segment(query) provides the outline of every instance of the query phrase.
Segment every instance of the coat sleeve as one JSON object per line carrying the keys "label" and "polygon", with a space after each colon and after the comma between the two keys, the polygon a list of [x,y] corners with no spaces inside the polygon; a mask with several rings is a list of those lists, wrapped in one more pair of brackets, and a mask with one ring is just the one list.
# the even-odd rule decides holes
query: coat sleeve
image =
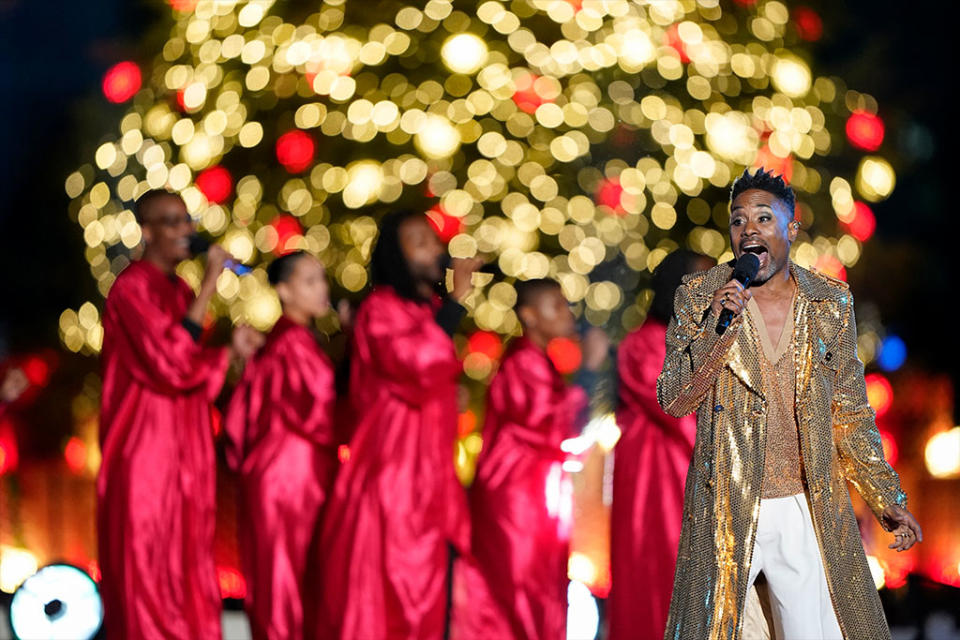
{"label": "coat sleeve", "polygon": [[906,506],[906,494],[902,491],[898,475],[885,459],[880,436],[875,421],[875,412],[869,405],[866,393],[863,365],[857,354],[857,335],[852,296],[848,292],[846,315],[836,354],[840,359],[835,381],[832,406],[834,432],[840,468],[845,478],[852,483],[874,513],[879,518],[885,507],[894,504]]}
{"label": "coat sleeve", "polygon": [[174,395],[204,388],[211,402],[221,390],[228,365],[228,352],[224,347],[213,348],[197,344],[181,323],[181,318],[171,318],[169,311],[158,306],[138,283],[120,281],[115,285],[108,302],[108,312],[112,320],[112,329],[120,334],[118,342],[129,347],[130,352],[125,360],[132,376],[147,387],[159,393]]}
{"label": "coat sleeve", "polygon": [[742,322],[742,316],[736,316],[721,337],[714,331],[718,319],[709,307],[704,311],[697,312],[688,286],[684,284],[677,288],[674,304],[674,315],[669,324],[666,335],[666,354],[662,370],[657,380],[657,401],[667,415],[679,418],[695,411],[713,384],[724,364],[726,354],[738,335]]}

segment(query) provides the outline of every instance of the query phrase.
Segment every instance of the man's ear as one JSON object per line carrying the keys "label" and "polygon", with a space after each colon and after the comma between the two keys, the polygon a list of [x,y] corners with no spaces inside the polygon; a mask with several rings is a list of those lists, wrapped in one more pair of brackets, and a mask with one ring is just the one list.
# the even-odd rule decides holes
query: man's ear
{"label": "man's ear", "polygon": [[527,305],[517,308],[516,312],[522,324],[527,327],[535,328],[537,324],[537,315],[533,308]]}
{"label": "man's ear", "polygon": [[280,300],[282,304],[287,304],[287,300],[290,294],[289,287],[286,282],[280,282],[275,285],[275,289]]}

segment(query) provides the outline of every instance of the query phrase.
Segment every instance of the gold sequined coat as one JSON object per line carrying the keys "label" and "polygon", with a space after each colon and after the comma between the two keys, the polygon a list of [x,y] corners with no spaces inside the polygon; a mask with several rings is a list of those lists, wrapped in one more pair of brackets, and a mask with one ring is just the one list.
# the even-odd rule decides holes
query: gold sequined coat
{"label": "gold sequined coat", "polygon": [[[748,313],[737,317],[722,338],[715,333],[717,318],[709,308],[713,293],[732,278],[732,262],[687,277],[676,293],[674,317],[666,333],[667,353],[658,384],[658,403],[673,417],[697,412],[697,436],[685,491],[684,518],[672,599],[665,638],[678,640],[739,639],[756,530],[764,468],[766,405],[761,382],[761,345]],[[796,367],[796,411],[805,482],[831,595],[843,634],[849,640],[891,638],[871,576],[846,484],[851,482],[878,518],[887,505],[907,503],[896,473],[885,461],[873,411],[867,403],[863,367],[856,354],[857,337],[852,297],[846,284],[792,264],[790,270],[798,286],[794,309],[793,357]]]}

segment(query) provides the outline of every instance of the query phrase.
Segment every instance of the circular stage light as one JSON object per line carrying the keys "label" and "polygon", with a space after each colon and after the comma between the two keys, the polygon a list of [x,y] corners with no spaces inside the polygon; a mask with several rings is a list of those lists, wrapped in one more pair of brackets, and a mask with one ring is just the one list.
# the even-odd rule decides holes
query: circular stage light
{"label": "circular stage light", "polygon": [[95,636],[103,622],[103,609],[96,583],[83,571],[70,565],[54,564],[42,568],[24,582],[14,593],[10,606],[10,621],[15,637],[23,639],[76,640],[89,640]]}

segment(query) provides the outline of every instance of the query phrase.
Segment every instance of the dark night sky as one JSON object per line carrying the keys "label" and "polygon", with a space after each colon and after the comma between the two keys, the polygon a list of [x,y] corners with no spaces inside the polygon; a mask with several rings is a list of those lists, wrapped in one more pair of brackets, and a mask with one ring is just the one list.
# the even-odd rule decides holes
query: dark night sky
{"label": "dark night sky", "polygon": [[[81,234],[66,215],[68,201],[62,187],[65,176],[92,155],[101,135],[113,131],[125,107],[108,105],[99,94],[99,81],[107,67],[124,57],[147,61],[152,50],[143,41],[159,39],[165,29],[160,19],[165,9],[159,0],[0,0],[0,190],[5,202],[0,208],[3,277],[0,286],[0,354],[56,345],[58,313],[97,296],[84,259]],[[849,277],[857,299],[876,302],[885,325],[901,333],[911,350],[911,362],[933,370],[951,372],[957,383],[956,338],[945,338],[948,321],[939,319],[947,298],[952,298],[954,269],[947,256],[960,252],[960,236],[946,214],[946,186],[950,184],[947,135],[953,118],[943,90],[957,22],[938,13],[937,3],[906,3],[889,0],[812,1],[808,2],[824,17],[824,39],[813,47],[815,72],[842,77],[850,87],[876,96],[888,130],[884,150],[901,156],[896,190],[890,199],[875,206],[879,229]],[[908,161],[904,153],[908,138],[927,146],[927,153]]]}

